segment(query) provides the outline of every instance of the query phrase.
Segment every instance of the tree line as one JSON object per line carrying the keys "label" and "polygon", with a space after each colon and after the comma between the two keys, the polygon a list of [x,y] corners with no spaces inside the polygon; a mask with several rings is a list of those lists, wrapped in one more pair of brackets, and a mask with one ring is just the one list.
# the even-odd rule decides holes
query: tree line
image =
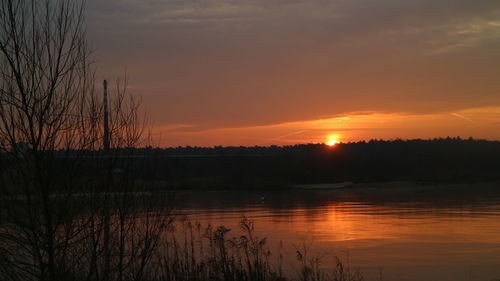
{"label": "tree line", "polygon": [[129,173],[133,177],[165,182],[172,188],[187,189],[196,189],[285,188],[297,184],[331,183],[348,181],[357,182],[410,181],[426,184],[441,183],[454,183],[488,181],[496,181],[500,179],[498,172],[500,168],[500,142],[484,140],[453,138],[449,137],[425,140],[421,139],[407,140],[378,140],[344,143],[340,143],[332,147],[322,144],[301,144],[288,146],[218,147],[192,147],[158,148],[151,147],[127,149],[145,157],[140,164],[147,169],[136,168]]}

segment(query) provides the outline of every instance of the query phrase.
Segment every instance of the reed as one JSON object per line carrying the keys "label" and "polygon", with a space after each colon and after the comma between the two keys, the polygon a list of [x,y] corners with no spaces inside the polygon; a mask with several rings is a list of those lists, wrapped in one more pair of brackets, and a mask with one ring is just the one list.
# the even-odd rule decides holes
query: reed
{"label": "reed", "polygon": [[[0,260],[0,280],[25,281],[71,281],[221,281],[360,281],[364,279],[357,271],[353,271],[338,258],[328,269],[323,268],[321,256],[312,254],[309,246],[286,248],[282,243],[272,252],[266,239],[256,235],[254,223],[244,217],[240,222],[238,231],[232,231],[224,226],[202,225],[172,214],[170,210],[161,212],[159,206],[152,203],[152,196],[128,194],[113,194],[113,211],[105,214],[101,209],[103,196],[90,198],[82,197],[88,210],[77,220],[67,222],[56,234],[59,240],[66,241],[63,255],[58,255],[54,277],[49,279],[41,278],[37,272],[42,267],[37,264],[30,264],[29,249],[15,247],[24,241],[23,231],[15,223],[6,221],[0,226]],[[295,264],[289,265],[289,256],[285,265],[283,252],[295,252]],[[105,239],[105,221],[109,227],[109,236]],[[25,262],[16,265],[14,261]]]}
{"label": "reed", "polygon": [[193,223],[189,221],[184,221],[177,223],[177,229],[173,227],[166,233],[156,259],[155,264],[154,276],[150,276],[151,280],[186,281],[208,280],[219,281],[290,281],[294,280],[301,281],[361,281],[364,277],[357,271],[352,272],[338,257],[333,270],[322,270],[321,265],[321,257],[316,255],[309,257],[310,253],[306,247],[296,250],[296,264],[293,268],[283,269],[283,256],[281,252],[283,246],[280,242],[280,249],[277,254],[273,254],[267,244],[267,240],[256,236],[253,222],[243,217],[239,225],[241,233],[240,237],[231,237],[229,229],[224,226],[215,227],[208,225],[204,227],[199,223]]}

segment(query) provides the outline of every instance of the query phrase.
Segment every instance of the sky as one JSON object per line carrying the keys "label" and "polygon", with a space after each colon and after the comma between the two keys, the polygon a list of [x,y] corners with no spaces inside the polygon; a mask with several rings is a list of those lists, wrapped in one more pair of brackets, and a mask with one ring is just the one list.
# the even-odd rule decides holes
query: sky
{"label": "sky", "polygon": [[424,138],[455,136],[491,139],[500,139],[500,0],[210,0],[87,0],[88,39],[94,50],[94,59],[99,79],[115,79],[127,72],[131,94],[140,96],[151,122],[154,145],[165,146],[263,145],[325,142],[331,139],[345,142],[371,139]]}

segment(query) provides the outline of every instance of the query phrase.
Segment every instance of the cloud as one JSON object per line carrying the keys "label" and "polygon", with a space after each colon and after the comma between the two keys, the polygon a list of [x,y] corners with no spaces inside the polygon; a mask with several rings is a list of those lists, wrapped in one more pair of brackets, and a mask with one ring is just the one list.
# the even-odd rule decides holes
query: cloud
{"label": "cloud", "polygon": [[468,108],[500,104],[498,79],[499,35],[500,2],[493,0],[287,0],[170,0],[110,0],[104,1],[88,0],[89,34],[93,42],[102,75],[121,73],[124,66],[128,69],[136,92],[143,93],[143,99],[157,124],[193,124],[176,130],[185,130],[264,125],[314,119],[357,111],[402,112],[421,114],[458,111]]}
{"label": "cloud", "polygon": [[224,128],[169,132],[162,134],[164,140],[163,145],[196,145],[201,146],[224,145],[265,145],[276,144],[281,145],[301,143],[314,143],[325,142],[333,135],[339,140],[343,142],[376,139],[394,139],[399,138],[406,139],[421,138],[425,139],[429,138],[454,136],[496,139],[500,138],[500,107],[484,107],[455,112],[432,114],[421,114],[387,113],[375,112],[364,114],[354,114],[333,118],[276,124],[264,126],[254,126],[234,128]]}
{"label": "cloud", "polygon": [[498,43],[500,40],[500,21],[496,20],[489,20],[478,19],[458,25],[448,27],[447,34],[441,38],[437,38],[430,42],[429,43],[431,47],[430,54],[439,54],[453,52],[466,48],[472,48],[480,46],[483,44],[494,43]]}

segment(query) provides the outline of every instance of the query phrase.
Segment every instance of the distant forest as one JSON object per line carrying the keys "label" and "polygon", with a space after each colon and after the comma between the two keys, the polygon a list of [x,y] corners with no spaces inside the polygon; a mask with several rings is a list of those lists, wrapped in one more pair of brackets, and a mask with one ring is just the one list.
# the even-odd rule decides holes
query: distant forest
{"label": "distant forest", "polygon": [[138,156],[134,169],[125,173],[136,178],[151,179],[179,188],[194,189],[285,188],[297,184],[331,183],[348,181],[357,182],[411,181],[424,184],[479,182],[500,180],[500,142],[483,140],[463,139],[457,137],[426,140],[376,140],[337,144],[332,147],[322,144],[303,144],[290,146],[218,147],[207,148],[197,147],[159,148],[151,147],[131,150]]}
{"label": "distant forest", "polygon": [[[407,181],[423,184],[488,182],[500,181],[500,142],[474,139],[462,139],[457,137],[426,140],[376,140],[336,144],[332,147],[322,144],[301,144],[289,146],[217,147],[192,147],[158,148],[151,147],[114,149],[108,152],[98,151],[54,151],[55,158],[60,165],[66,165],[67,161],[78,161],[81,174],[86,174],[90,178],[104,177],[105,170],[111,167],[117,177],[152,183],[151,189],[264,189],[289,188],[295,185],[348,182],[363,183],[398,181]],[[0,157],[0,171],[9,169],[10,157]]]}

